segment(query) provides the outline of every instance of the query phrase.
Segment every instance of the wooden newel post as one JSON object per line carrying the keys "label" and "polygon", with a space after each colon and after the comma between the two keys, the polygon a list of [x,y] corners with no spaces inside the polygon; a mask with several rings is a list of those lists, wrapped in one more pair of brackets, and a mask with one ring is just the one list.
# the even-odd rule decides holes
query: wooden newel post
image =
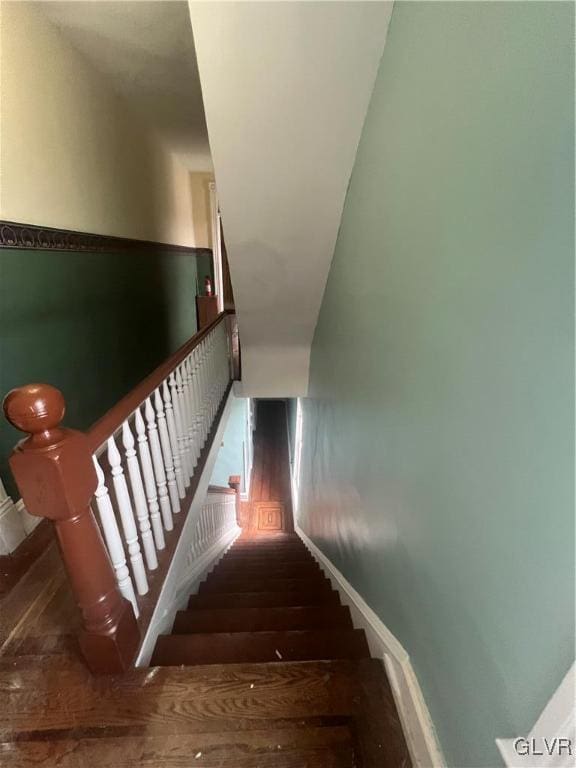
{"label": "wooden newel post", "polygon": [[241,479],[241,475],[230,475],[228,483],[229,487],[235,491],[236,519],[238,525],[240,526],[241,518],[241,502],[240,497]]}
{"label": "wooden newel post", "polygon": [[63,558],[83,620],[83,629],[79,638],[81,649],[91,670],[97,673],[116,673],[131,667],[139,644],[139,629],[130,603],[122,597],[117,587],[112,568],[100,531],[89,505],[98,484],[88,441],[83,433],[59,426],[66,410],[62,392],[47,384],[33,384],[10,391],[4,401],[4,411],[9,423],[29,435],[18,444],[10,458],[11,469],[27,509],[32,514],[50,519],[54,522]]}

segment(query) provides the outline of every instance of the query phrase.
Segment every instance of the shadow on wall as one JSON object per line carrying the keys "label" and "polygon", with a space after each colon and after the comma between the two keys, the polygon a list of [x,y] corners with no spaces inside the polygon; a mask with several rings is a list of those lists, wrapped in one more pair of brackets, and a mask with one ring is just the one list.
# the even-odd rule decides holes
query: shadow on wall
{"label": "shadow on wall", "polygon": [[[63,391],[67,404],[65,425],[85,430],[146,375],[196,332],[195,298],[197,278],[197,258],[193,255],[167,249],[160,251],[135,250],[129,253],[48,252],[37,250],[1,249],[0,257],[0,393],[3,397],[11,388],[38,381],[50,383]],[[0,422],[0,474],[11,494],[16,491],[8,465],[8,457],[14,445],[22,436],[2,418]]]}

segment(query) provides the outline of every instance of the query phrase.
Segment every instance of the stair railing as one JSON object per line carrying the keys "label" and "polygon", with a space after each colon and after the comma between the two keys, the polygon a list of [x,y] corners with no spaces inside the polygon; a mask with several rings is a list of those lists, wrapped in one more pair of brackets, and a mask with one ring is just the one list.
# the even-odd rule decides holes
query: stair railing
{"label": "stair railing", "polygon": [[237,510],[237,498],[239,492],[232,488],[226,488],[215,486],[209,486],[206,497],[199,516],[188,553],[187,570],[193,568],[199,558],[210,552],[211,547],[221,541],[226,534],[234,534],[238,531]]}
{"label": "stair railing", "polygon": [[[82,616],[82,630],[79,636],[80,648],[91,670],[100,673],[120,672],[132,666],[151,617],[196,488],[233,378],[232,331],[234,324],[225,312],[192,338],[97,421],[86,433],[61,427],[66,407],[62,393],[48,384],[33,384],[12,390],[3,401],[6,418],[15,427],[29,435],[15,447],[9,463],[29,513],[53,520],[67,572]],[[203,513],[201,525],[211,531],[216,511]]]}

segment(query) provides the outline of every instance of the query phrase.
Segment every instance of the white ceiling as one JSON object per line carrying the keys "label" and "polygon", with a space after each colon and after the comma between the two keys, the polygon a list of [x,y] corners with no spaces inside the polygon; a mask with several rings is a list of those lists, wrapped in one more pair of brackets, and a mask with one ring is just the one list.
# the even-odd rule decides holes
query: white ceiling
{"label": "white ceiling", "polygon": [[36,4],[78,50],[82,52],[95,68],[105,74],[113,87],[131,106],[134,111],[158,133],[168,148],[177,155],[191,170],[208,171],[212,166],[189,14],[187,3],[173,0],[159,2],[146,0],[135,2],[100,0],[85,2],[53,0]]}
{"label": "white ceiling", "polygon": [[242,342],[243,393],[265,397],[302,395],[307,393],[310,349],[334,248],[346,192],[386,36],[392,2],[230,2],[222,3],[190,2],[190,8],[214,166]]}

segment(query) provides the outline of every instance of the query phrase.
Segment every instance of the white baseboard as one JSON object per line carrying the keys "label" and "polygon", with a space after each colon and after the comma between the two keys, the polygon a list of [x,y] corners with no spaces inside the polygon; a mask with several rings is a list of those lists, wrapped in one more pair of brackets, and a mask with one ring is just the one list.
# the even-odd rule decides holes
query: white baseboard
{"label": "white baseboard", "polygon": [[26,532],[19,512],[16,505],[10,496],[6,496],[0,502],[0,555],[7,555],[15,551],[20,544],[26,537]]}
{"label": "white baseboard", "polygon": [[21,517],[22,523],[27,536],[31,534],[42,520],[44,518],[29,514],[26,508],[23,499],[20,498],[15,504],[16,509]]}
{"label": "white baseboard", "polygon": [[443,768],[446,764],[420,687],[408,654],[401,644],[343,575],[296,523],[296,531],[340,595],[341,602],[349,607],[354,627],[364,629],[372,657],[383,659],[390,682],[408,746],[415,768]]}

